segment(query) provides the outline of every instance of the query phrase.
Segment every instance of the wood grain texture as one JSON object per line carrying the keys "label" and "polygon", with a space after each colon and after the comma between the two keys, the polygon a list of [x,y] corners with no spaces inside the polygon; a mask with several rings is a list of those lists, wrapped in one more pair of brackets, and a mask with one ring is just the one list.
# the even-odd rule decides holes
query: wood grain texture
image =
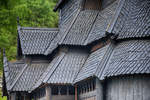
{"label": "wood grain texture", "polygon": [[107,85],[106,100],[150,100],[150,84],[149,75],[136,75],[132,76],[127,76],[117,77],[110,79],[107,81]]}

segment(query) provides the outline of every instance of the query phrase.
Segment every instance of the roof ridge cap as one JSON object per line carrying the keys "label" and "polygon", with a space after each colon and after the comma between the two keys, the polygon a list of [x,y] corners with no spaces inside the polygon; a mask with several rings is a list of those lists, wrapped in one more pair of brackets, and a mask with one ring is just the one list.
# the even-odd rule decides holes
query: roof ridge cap
{"label": "roof ridge cap", "polygon": [[120,13],[125,1],[126,0],[119,0],[119,3],[115,11],[114,17],[112,19],[109,26],[107,27],[106,32],[111,33],[113,29],[113,28],[115,25]]}
{"label": "roof ridge cap", "polygon": [[81,67],[78,72],[75,76],[73,82],[74,85],[77,81],[76,82],[77,77],[84,66],[86,62],[90,56],[91,53],[89,53],[85,61],[84,62],[84,63]]}
{"label": "roof ridge cap", "polygon": [[47,31],[45,30],[54,31],[59,31],[59,28],[48,28],[36,27],[20,27],[21,30],[43,30]]}
{"label": "roof ridge cap", "polygon": [[28,65],[27,63],[19,74],[18,77],[15,78],[14,80],[15,80],[10,87],[10,90],[12,90],[12,89],[15,85],[20,77],[21,77],[23,73],[26,69],[28,66]]}
{"label": "roof ridge cap", "polygon": [[[95,18],[91,27],[88,35],[84,41],[84,45],[87,45],[88,37],[89,37],[91,32],[92,32],[93,27],[99,14],[99,12],[97,12],[97,14]],[[94,41],[93,40],[93,42],[94,42]]]}
{"label": "roof ridge cap", "polygon": [[63,44],[62,43],[69,32],[71,28],[75,22],[77,18],[79,15],[79,14],[81,11],[82,10],[78,9],[77,13],[74,18],[69,28],[67,28],[69,29],[65,31],[65,35],[64,35],[59,43],[59,44]]}
{"label": "roof ridge cap", "polygon": [[[59,59],[56,65],[55,63],[52,67],[54,67],[54,69],[50,74],[49,72],[45,77],[45,80],[44,78],[43,83],[46,83],[50,78],[55,71],[62,60],[65,56],[67,54],[64,52],[62,52],[62,55]],[[50,76],[48,77],[46,77],[46,76]],[[59,56],[59,55],[58,54],[58,56]]]}
{"label": "roof ridge cap", "polygon": [[[97,71],[95,72],[95,76],[97,76],[100,80],[103,79],[103,75],[107,67],[108,62],[109,62],[112,55],[114,51],[114,43],[112,41],[109,45],[108,43],[109,46],[107,50],[104,55],[103,60],[104,61],[100,64],[98,64],[104,66],[102,71],[100,72],[102,72],[99,78],[97,74],[98,72],[98,68],[100,67],[97,67]],[[106,55],[107,53],[107,57]],[[109,52],[109,53],[108,54],[108,52]],[[106,56],[106,57],[105,58],[105,56]]]}

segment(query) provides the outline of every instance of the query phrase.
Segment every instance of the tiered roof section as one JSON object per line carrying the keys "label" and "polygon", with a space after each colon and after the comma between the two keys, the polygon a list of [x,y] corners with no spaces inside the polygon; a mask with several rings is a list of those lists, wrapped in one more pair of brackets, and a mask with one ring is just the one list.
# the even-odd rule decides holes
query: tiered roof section
{"label": "tiered roof section", "polygon": [[113,27],[111,32],[117,35],[118,35],[118,39],[137,38],[146,37],[150,36],[150,19],[149,21],[150,17],[150,8],[149,10],[150,5],[150,1],[148,0],[140,1],[142,0],[122,0],[120,6],[120,7],[117,12],[116,16],[116,20],[114,20],[114,27]]}
{"label": "tiered roof section", "polygon": [[129,41],[121,42],[117,44],[113,52],[109,62],[108,63],[107,67],[106,65],[106,71],[105,69],[104,76],[106,77],[122,75],[135,74],[149,74],[150,72],[150,40],[131,40]]}
{"label": "tiered roof section", "polygon": [[25,55],[41,54],[43,55],[48,47],[53,44],[51,44],[51,43],[58,33],[58,29],[52,28],[39,28],[23,27],[18,27],[19,38],[21,46],[22,53]]}
{"label": "tiered roof section", "polygon": [[[150,0],[123,0],[117,1],[111,0],[111,3],[107,3],[107,6],[102,8],[101,10],[76,10],[67,18],[60,24],[59,29],[35,28],[30,28],[18,27],[19,36],[19,40],[21,45],[22,55],[48,55],[52,53],[59,45],[63,46],[68,49],[62,50],[56,55],[52,61],[44,62],[46,61],[34,62],[25,62],[19,61],[12,64],[7,61],[6,57],[4,57],[4,68],[6,84],[8,90],[19,91],[26,91],[30,92],[34,90],[40,86],[46,83],[51,84],[72,84],[81,81],[90,77],[97,77],[102,80],[108,77],[123,75],[140,74],[150,74],[150,40],[146,39],[150,36],[150,10],[149,8],[150,4]],[[112,42],[101,48],[95,51],[90,53],[89,51],[85,50],[91,44],[98,40],[103,40],[108,34],[116,37],[114,39],[116,43]],[[65,0],[60,0],[56,8],[57,9]]]}

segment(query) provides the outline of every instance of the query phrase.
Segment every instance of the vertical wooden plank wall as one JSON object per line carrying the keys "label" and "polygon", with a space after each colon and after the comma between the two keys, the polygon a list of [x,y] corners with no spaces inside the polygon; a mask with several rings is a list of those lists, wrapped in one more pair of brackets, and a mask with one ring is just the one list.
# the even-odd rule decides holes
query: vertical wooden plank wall
{"label": "vertical wooden plank wall", "polygon": [[117,77],[110,79],[107,80],[107,87],[106,96],[106,100],[150,100],[150,77],[145,75],[143,76],[139,76],[139,75],[137,76],[131,76]]}

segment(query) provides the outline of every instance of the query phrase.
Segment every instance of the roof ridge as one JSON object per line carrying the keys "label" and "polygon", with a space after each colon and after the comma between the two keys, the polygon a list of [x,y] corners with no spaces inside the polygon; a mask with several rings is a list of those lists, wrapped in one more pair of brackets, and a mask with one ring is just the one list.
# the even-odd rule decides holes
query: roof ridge
{"label": "roof ridge", "polygon": [[15,78],[14,80],[15,80],[10,87],[10,90],[14,87],[18,80],[22,75],[24,71],[25,71],[28,66],[28,64],[26,64],[18,76],[18,77]]}
{"label": "roof ridge", "polygon": [[60,29],[58,28],[48,28],[36,27],[20,27],[20,30],[43,30],[47,31],[45,30],[52,31],[58,31]]}
{"label": "roof ridge", "polygon": [[69,29],[65,31],[65,35],[64,35],[59,43],[60,45],[62,43],[69,32],[69,31],[75,22],[77,18],[79,15],[79,14],[81,11],[82,10],[78,9],[77,13],[74,18],[72,22],[71,23],[70,27],[68,28]]}
{"label": "roof ridge", "polygon": [[[50,72],[46,75],[45,74],[45,79],[44,78],[43,83],[46,83],[50,78],[55,71],[62,60],[65,56],[67,54],[64,52],[62,52],[62,56],[58,59],[58,61],[55,65],[51,66],[55,68],[53,70],[49,70],[52,72]],[[48,74],[48,77],[46,77],[47,76]],[[58,54],[58,56],[59,56],[59,55]]]}
{"label": "roof ridge", "polygon": [[92,32],[93,27],[99,14],[99,12],[97,12],[97,14],[95,18],[91,27],[88,35],[84,41],[85,41],[84,44],[85,46],[87,44],[88,38],[89,37],[91,32]]}
{"label": "roof ridge", "polygon": [[[100,65],[98,66],[102,65],[100,66],[103,66],[103,70],[100,72],[102,72],[99,78],[98,76],[100,75],[97,75],[99,70],[98,69],[99,67],[97,67],[97,70],[95,73],[95,77],[96,75],[100,80],[104,78],[102,76],[104,72],[107,67],[107,65],[109,61],[111,56],[112,56],[114,48],[114,45],[112,41],[109,45],[109,46],[103,57],[103,60],[101,64],[100,62]],[[106,57],[106,55],[107,55],[107,56]]]}
{"label": "roof ridge", "polygon": [[80,68],[78,72],[75,76],[73,81],[73,85],[74,84],[77,82],[75,81],[80,72],[84,66],[86,62],[90,56],[91,52],[90,55],[89,53],[84,63],[81,68]]}
{"label": "roof ridge", "polygon": [[[51,44],[53,43],[51,42],[50,42],[44,51],[44,56],[46,52],[50,45]],[[51,41],[55,41],[54,40],[57,36],[59,33],[58,31],[57,33]]]}
{"label": "roof ridge", "polygon": [[125,0],[119,0],[119,3],[117,8],[116,9],[114,16],[111,21],[110,24],[106,30],[108,33],[111,33],[116,22],[118,18],[122,8],[124,4]]}

